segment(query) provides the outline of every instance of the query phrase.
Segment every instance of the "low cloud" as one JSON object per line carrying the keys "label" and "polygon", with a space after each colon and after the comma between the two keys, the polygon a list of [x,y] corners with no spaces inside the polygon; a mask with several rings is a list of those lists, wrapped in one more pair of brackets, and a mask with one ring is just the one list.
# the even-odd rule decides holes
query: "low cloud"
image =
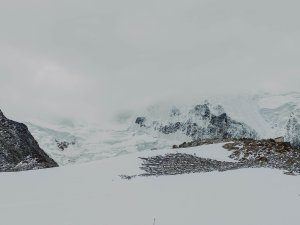
{"label": "low cloud", "polygon": [[264,0],[245,2],[232,0],[228,1],[200,1],[192,0],[182,1],[172,0],[137,1],[133,0],[125,1],[73,1],[65,0],[25,1],[17,0],[1,3],[0,12],[0,61],[0,96],[1,108],[13,116],[25,120],[32,116],[83,118],[100,121],[123,109],[137,109],[153,102],[176,96],[182,96],[186,98],[204,93],[233,93],[266,91],[279,92],[299,90],[300,78],[300,66],[298,61],[300,49],[299,9],[300,3]]}

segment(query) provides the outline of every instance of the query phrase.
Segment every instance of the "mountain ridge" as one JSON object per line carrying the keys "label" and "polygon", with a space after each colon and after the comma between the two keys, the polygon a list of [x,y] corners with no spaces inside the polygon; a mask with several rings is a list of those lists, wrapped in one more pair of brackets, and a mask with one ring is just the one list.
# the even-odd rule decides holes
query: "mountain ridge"
{"label": "mountain ridge", "polygon": [[[62,123],[56,124],[43,123],[28,121],[26,123],[33,135],[38,141],[42,148],[61,165],[88,162],[131,153],[141,151],[148,151],[165,148],[187,141],[192,141],[192,138],[178,132],[167,135],[154,129],[147,129],[135,124],[137,117],[141,115],[151,121],[160,121],[165,125],[187,122],[186,118],[180,120],[182,115],[187,115],[193,106],[200,105],[207,103],[211,105],[211,113],[218,117],[224,112],[233,120],[246,124],[257,132],[259,138],[267,139],[282,136],[286,136],[286,126],[292,111],[296,111],[295,116],[299,122],[300,114],[296,112],[300,109],[300,93],[293,93],[286,94],[251,94],[228,96],[203,96],[190,98],[185,100],[177,99],[177,101],[167,101],[149,106],[143,110],[137,110],[131,109],[131,114],[127,111],[118,113],[118,118],[107,127],[103,128],[101,124],[95,124],[72,121],[72,127]],[[58,147],[55,140],[71,142],[76,140],[76,144],[70,146],[62,152]],[[158,128],[161,124],[156,124]],[[181,112],[181,116],[177,114]],[[219,105],[223,106],[218,108]]]}

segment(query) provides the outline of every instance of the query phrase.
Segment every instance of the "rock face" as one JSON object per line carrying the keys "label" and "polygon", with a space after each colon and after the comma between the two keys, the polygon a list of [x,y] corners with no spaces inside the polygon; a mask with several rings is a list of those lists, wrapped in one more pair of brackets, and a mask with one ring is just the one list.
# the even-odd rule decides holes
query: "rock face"
{"label": "rock face", "polygon": [[213,139],[240,138],[250,138],[254,139],[258,137],[257,132],[244,123],[239,122],[232,119],[225,112],[222,106],[219,105],[213,108],[209,103],[207,103],[197,105],[190,110],[186,115],[182,114],[179,110],[175,108],[171,109],[169,122],[163,122],[153,121],[152,124],[147,124],[144,122],[148,122],[148,119],[141,117],[137,118],[136,123],[137,124],[142,127],[151,127],[160,132],[164,134],[171,134],[175,133],[180,132],[193,139],[193,140],[210,138]]}
{"label": "rock face", "polygon": [[138,117],[135,122],[135,123],[140,125],[141,127],[146,125],[144,124],[146,119],[145,117]]}
{"label": "rock face", "polygon": [[18,171],[38,169],[56,167],[59,165],[45,153],[39,146],[37,142],[33,137],[29,131],[26,125],[7,119],[0,109],[0,172]]}
{"label": "rock face", "polygon": [[291,143],[293,146],[300,147],[300,125],[297,119],[296,120],[296,116],[292,113],[287,123],[286,128],[286,134],[285,136],[287,141]]}

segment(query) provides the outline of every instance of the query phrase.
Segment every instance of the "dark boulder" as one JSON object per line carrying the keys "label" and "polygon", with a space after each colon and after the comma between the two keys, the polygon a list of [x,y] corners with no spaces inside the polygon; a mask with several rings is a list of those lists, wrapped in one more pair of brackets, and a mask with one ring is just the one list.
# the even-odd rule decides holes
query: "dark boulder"
{"label": "dark boulder", "polygon": [[137,124],[141,126],[141,127],[145,126],[145,124],[146,118],[144,117],[137,117],[136,121],[134,122]]}
{"label": "dark boulder", "polygon": [[159,129],[159,131],[165,134],[169,134],[176,133],[177,131],[182,129],[182,124],[179,122],[175,122],[177,123],[171,123],[167,125],[163,126],[162,125]]}

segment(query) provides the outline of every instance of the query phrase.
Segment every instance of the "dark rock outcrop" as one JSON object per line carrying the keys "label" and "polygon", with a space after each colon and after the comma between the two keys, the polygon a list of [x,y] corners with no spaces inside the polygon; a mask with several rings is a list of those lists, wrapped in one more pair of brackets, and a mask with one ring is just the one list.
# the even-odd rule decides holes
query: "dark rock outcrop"
{"label": "dark rock outcrop", "polygon": [[26,125],[7,119],[0,109],[0,172],[18,171],[38,169],[56,167],[59,165],[45,153],[39,146],[37,142],[31,134],[28,129]]}
{"label": "dark rock outcrop", "polygon": [[137,124],[141,126],[141,127],[144,126],[145,126],[145,122],[146,118],[144,117],[138,117],[135,122]]}
{"label": "dark rock outcrop", "polygon": [[69,147],[70,145],[74,145],[77,143],[74,141],[70,142],[66,141],[59,141],[56,139],[55,141],[57,145],[58,148],[62,151],[63,151]]}

